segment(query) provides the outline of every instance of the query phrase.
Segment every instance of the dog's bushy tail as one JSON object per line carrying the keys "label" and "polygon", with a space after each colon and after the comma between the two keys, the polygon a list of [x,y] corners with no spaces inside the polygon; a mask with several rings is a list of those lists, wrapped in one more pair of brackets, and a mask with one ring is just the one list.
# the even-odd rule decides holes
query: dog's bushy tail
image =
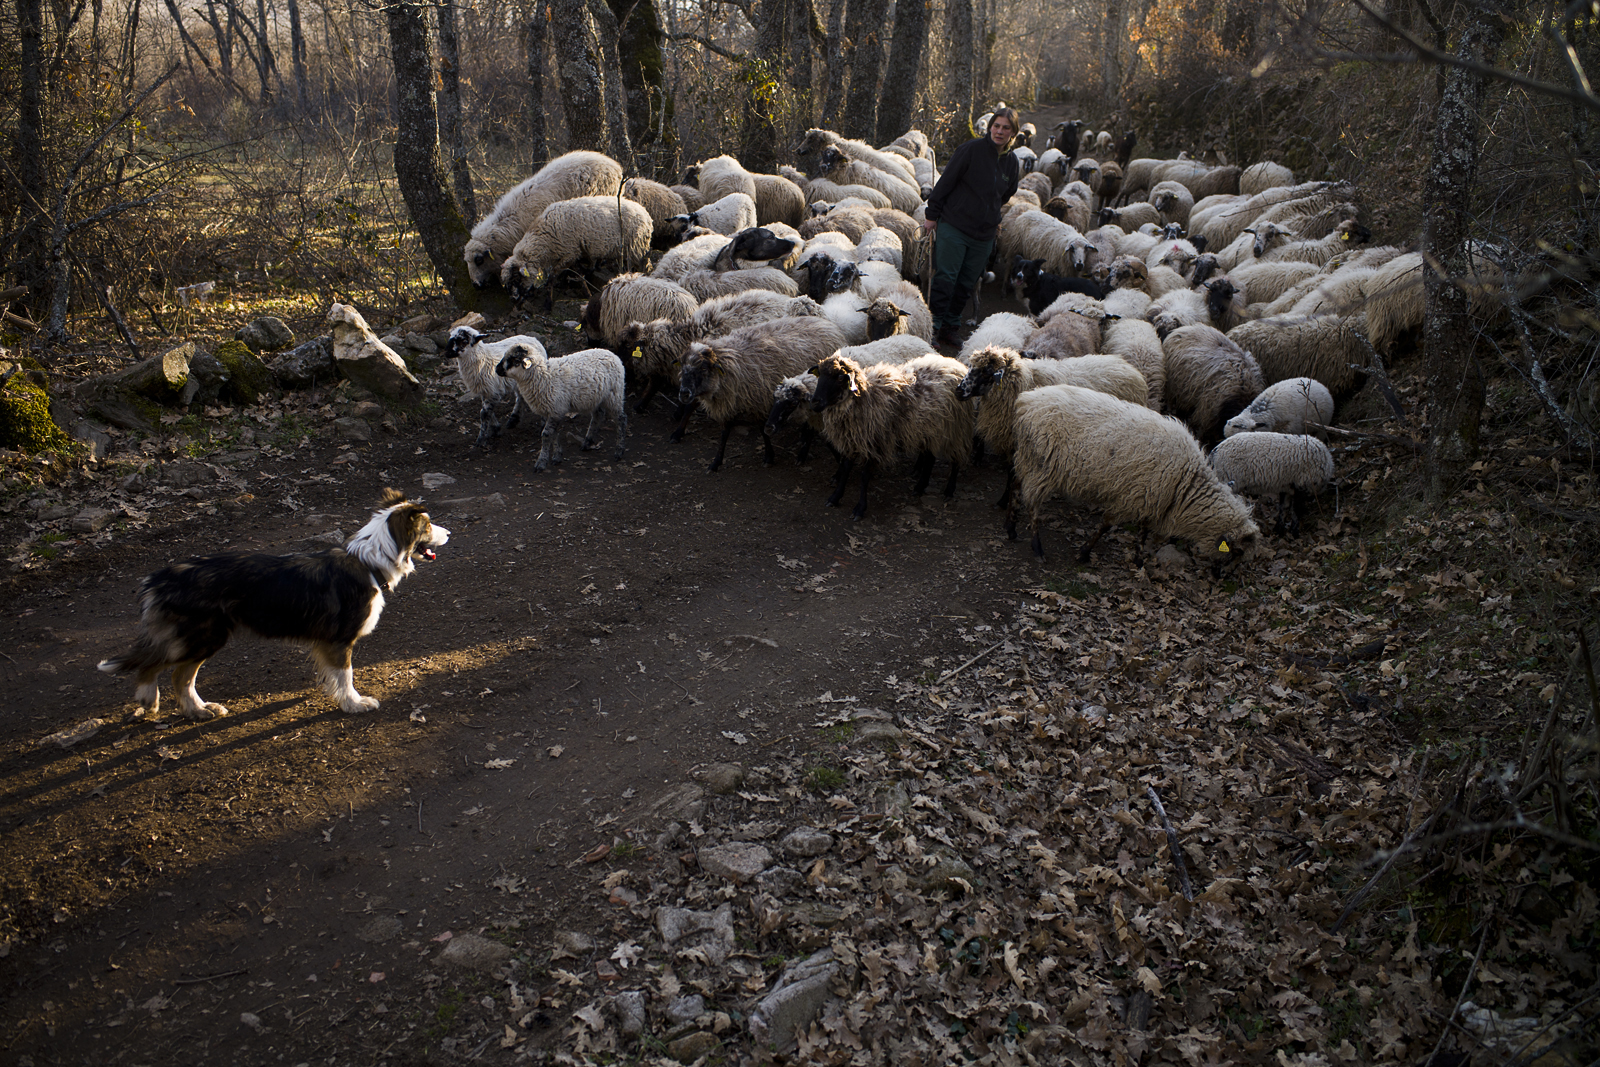
{"label": "dog's bushy tail", "polygon": [[129,651],[120,656],[106,659],[97,664],[98,670],[110,674],[129,673],[142,671],[165,665],[169,660],[165,643],[157,644],[141,636]]}

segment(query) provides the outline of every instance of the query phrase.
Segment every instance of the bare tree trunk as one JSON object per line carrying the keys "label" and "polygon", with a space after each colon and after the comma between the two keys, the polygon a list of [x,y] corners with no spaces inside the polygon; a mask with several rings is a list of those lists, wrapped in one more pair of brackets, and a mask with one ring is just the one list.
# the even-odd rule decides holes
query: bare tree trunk
{"label": "bare tree trunk", "polygon": [[[620,28],[619,46],[622,83],[625,92],[628,136],[635,152],[642,154],[648,150],[654,158],[661,156],[655,145],[658,128],[670,141],[672,104],[665,82],[665,61],[663,53],[663,33],[655,0],[607,0]],[[641,165],[640,172],[654,171],[654,167]]]}
{"label": "bare tree trunk", "polygon": [[922,0],[897,0],[896,5],[893,37],[877,119],[876,143],[886,144],[910,129],[914,118],[917,87],[921,72],[921,63],[927,37],[928,5]]}
{"label": "bare tree trunk", "polygon": [[[47,176],[44,152],[44,105],[43,0],[16,0],[20,47],[18,117],[11,148],[12,166],[16,174],[18,195],[14,278],[30,288],[29,308],[36,321],[47,305],[46,272],[47,218],[45,206],[39,198],[44,197]],[[11,219],[4,220],[9,230]]]}
{"label": "bare tree trunk", "polygon": [[275,62],[270,41],[265,0],[256,0],[257,18],[255,28],[257,36],[258,57],[257,62],[261,85],[261,102],[264,109],[268,106],[274,96],[272,77],[275,73]]}
{"label": "bare tree trunk", "polygon": [[[1468,250],[1479,149],[1479,132],[1488,78],[1459,68],[1450,68],[1436,118],[1432,154],[1423,192],[1424,306],[1423,343],[1429,416],[1427,501],[1439,505],[1461,481],[1479,449],[1479,431],[1485,396],[1483,369],[1474,351],[1468,295],[1455,282],[1466,278],[1475,269]],[[1467,21],[1455,54],[1462,60],[1485,66],[1494,64],[1505,31],[1499,7],[1466,5]]]}
{"label": "bare tree trunk", "polygon": [[834,128],[838,123],[843,107],[845,89],[848,84],[853,47],[846,37],[842,26],[848,6],[848,0],[832,0],[826,34],[827,44],[827,72],[828,87],[824,102],[821,120],[824,127]]}
{"label": "bare tree trunk", "polygon": [[607,129],[602,68],[593,21],[586,5],[568,0],[557,0],[551,3],[551,41],[568,131],[568,150],[585,149],[604,152],[607,148]]}
{"label": "bare tree trunk", "polygon": [[432,81],[433,71],[424,9],[413,0],[395,0],[387,8],[388,29],[397,91],[397,137],[394,150],[395,172],[405,203],[431,262],[460,307],[484,311],[493,298],[473,287],[462,252],[469,233],[467,223],[449,192],[438,150],[438,132]]}
{"label": "bare tree trunk", "polygon": [[290,20],[291,40],[291,57],[296,86],[297,102],[300,114],[305,117],[310,116],[307,68],[305,60],[306,51],[300,16],[298,0],[287,0],[287,8]]}
{"label": "bare tree trunk", "polygon": [[456,27],[456,12],[454,0],[441,0],[437,7],[440,59],[440,87],[437,100],[440,142],[448,157],[457,202],[465,216],[470,219],[478,217],[462,128],[462,113],[460,93],[459,45]]}
{"label": "bare tree trunk", "polygon": [[812,125],[816,82],[816,58],[826,44],[813,0],[789,0],[789,38],[787,46],[791,89],[796,95],[796,135]]}
{"label": "bare tree trunk", "polygon": [[544,72],[546,39],[550,20],[550,0],[538,0],[526,29],[526,64],[529,82],[527,121],[529,143],[532,160],[540,164],[550,156],[545,116]]}
{"label": "bare tree trunk", "polygon": [[975,135],[972,126],[974,94],[973,0],[947,0],[946,13],[946,30],[949,52],[944,99],[954,110],[950,140],[947,151]]}
{"label": "bare tree trunk", "polygon": [[590,13],[596,27],[602,65],[602,87],[605,103],[606,135],[610,155],[620,163],[626,172],[634,172],[633,151],[630,136],[627,106],[618,40],[621,32],[618,20],[605,0],[590,0]]}
{"label": "bare tree trunk", "polygon": [[855,44],[855,57],[852,65],[850,85],[839,130],[844,136],[871,140],[876,130],[878,103],[878,81],[884,59],[882,34],[886,23],[888,0],[852,0],[848,24],[855,24],[851,34]]}
{"label": "bare tree trunk", "polygon": [[1121,94],[1123,79],[1122,50],[1126,34],[1126,12],[1123,0],[1107,0],[1102,39],[1103,46],[1101,68],[1102,81],[1101,92],[1105,106],[1112,111],[1120,111],[1123,105]]}

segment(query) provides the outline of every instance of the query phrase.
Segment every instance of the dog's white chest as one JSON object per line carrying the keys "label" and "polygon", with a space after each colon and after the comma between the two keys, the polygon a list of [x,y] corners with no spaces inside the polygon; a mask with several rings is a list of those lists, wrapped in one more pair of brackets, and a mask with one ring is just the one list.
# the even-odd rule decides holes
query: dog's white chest
{"label": "dog's white chest", "polygon": [[364,637],[372,633],[378,624],[385,602],[382,591],[376,591],[370,605],[368,614],[359,631],[358,636]]}

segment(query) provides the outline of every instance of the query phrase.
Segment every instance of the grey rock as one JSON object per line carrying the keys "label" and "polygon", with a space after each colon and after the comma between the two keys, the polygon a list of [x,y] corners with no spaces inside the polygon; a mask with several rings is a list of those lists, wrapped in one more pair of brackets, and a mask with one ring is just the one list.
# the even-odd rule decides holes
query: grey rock
{"label": "grey rock", "polygon": [[666,1015],[674,1025],[681,1026],[691,1022],[706,1010],[704,998],[701,994],[689,994],[673,998],[666,1007]]}
{"label": "grey rock", "polygon": [[961,879],[972,885],[976,875],[970,866],[958,856],[940,853],[934,866],[918,873],[914,878],[912,884],[921,891],[926,892],[938,890],[965,892],[964,887],[955,879]]}
{"label": "grey rock", "polygon": [[228,370],[214,355],[204,350],[197,350],[189,361],[189,378],[180,395],[182,403],[187,406],[197,404],[206,405],[215,403],[230,380],[231,376]]}
{"label": "grey rock", "polygon": [[374,401],[368,400],[353,404],[349,412],[352,416],[367,420],[380,419],[386,414],[383,405]]}
{"label": "grey rock", "polygon": [[183,489],[213,483],[217,476],[207,464],[193,460],[174,460],[158,464],[156,479],[158,483],[176,489]]}
{"label": "grey rock", "polygon": [[792,831],[781,840],[780,846],[787,854],[809,858],[818,856],[830,850],[834,842],[832,835],[812,827],[800,827]]}
{"label": "grey rock", "polygon": [[468,970],[491,973],[512,956],[512,950],[508,945],[469,933],[455,936],[445,947],[439,958],[440,960]]}
{"label": "grey rock", "polygon": [[355,384],[368,389],[379,396],[411,400],[420,395],[421,385],[408,369],[400,355],[377,338],[358,311],[351,307],[335,303],[326,317],[332,331],[334,359],[340,374]]}
{"label": "grey rock", "polygon": [[343,439],[361,442],[367,442],[371,440],[373,435],[371,425],[363,419],[351,416],[347,416],[336,419],[333,424],[336,434]]}
{"label": "grey rock", "polygon": [[377,916],[357,931],[355,936],[361,940],[374,943],[381,943],[394,939],[402,932],[403,924],[396,916]]}
{"label": "grey rock", "polygon": [[407,332],[402,339],[403,346],[420,356],[438,355],[439,346],[427,333]]}
{"label": "grey rock", "polygon": [[89,448],[96,459],[103,459],[110,450],[111,438],[103,429],[86,420],[79,419],[68,423],[68,433],[75,440]]}
{"label": "grey rock", "polygon": [[896,815],[909,810],[912,802],[910,794],[903,782],[894,781],[879,789],[874,798],[875,806],[886,815]]}
{"label": "grey rock", "polygon": [[695,778],[713,794],[724,795],[734,792],[744,784],[745,774],[743,766],[737,763],[715,763],[703,767],[695,773]]}
{"label": "grey rock", "polygon": [[741,842],[731,842],[725,845],[700,849],[698,859],[701,868],[708,874],[723,878],[736,884],[742,884],[753,878],[772,863],[772,854],[762,845]]}
{"label": "grey rock", "polygon": [[595,942],[589,935],[578,931],[557,931],[553,937],[553,958],[578,958],[594,950]]}
{"label": "grey rock", "polygon": [[874,720],[867,720],[856,723],[856,730],[853,740],[857,743],[882,742],[899,742],[903,737],[903,732],[896,726],[891,723]]}
{"label": "grey rock", "polygon": [[830,949],[823,949],[804,960],[789,964],[771,992],[766,995],[751,1014],[750,1027],[752,1035],[758,1044],[771,1047],[782,1054],[793,1051],[798,1043],[796,1034],[805,1030],[830,996],[829,985],[838,968]]}
{"label": "grey rock", "polygon": [[328,382],[336,378],[338,373],[333,354],[332,338],[324,334],[270,360],[268,367],[280,384],[287,388],[300,389],[309,388],[320,382]]}
{"label": "grey rock", "polygon": [[242,342],[258,354],[264,351],[273,351],[285,348],[293,344],[295,339],[293,332],[281,319],[275,316],[263,316],[242,327],[234,334],[234,338]]}
{"label": "grey rock", "polygon": [[721,1049],[721,1042],[715,1035],[703,1031],[689,1034],[667,1043],[667,1054],[680,1063],[693,1063],[716,1052]]}
{"label": "grey rock", "polygon": [[697,784],[687,783],[662,796],[644,812],[641,821],[662,824],[675,821],[685,823],[699,820],[704,813],[705,801],[705,790]]}
{"label": "grey rock", "polygon": [[784,909],[784,913],[790,921],[825,929],[833,927],[843,920],[844,912],[841,908],[815,901],[803,901]]}
{"label": "grey rock", "polygon": [[782,898],[796,895],[805,891],[806,883],[804,875],[796,869],[785,867],[771,867],[757,876],[756,883],[759,888],[777,898]]}
{"label": "grey rock", "polygon": [[637,1036],[643,1033],[647,1023],[645,994],[640,991],[628,991],[617,994],[613,999],[613,1006],[618,1022],[618,1027],[621,1033],[627,1036]]}
{"label": "grey rock", "polygon": [[129,399],[112,394],[95,395],[87,404],[89,411],[111,425],[120,429],[149,433],[154,431],[154,427]]}
{"label": "grey rock", "polygon": [[89,507],[80,511],[73,517],[71,525],[74,531],[82,533],[90,533],[97,532],[105,527],[116,517],[116,513],[105,509]]}
{"label": "grey rock", "polygon": [[721,966],[731,952],[734,945],[731,904],[725,903],[714,912],[703,912],[680,908],[659,908],[656,915],[658,929],[665,945],[675,951],[685,948],[700,947],[713,966]]}

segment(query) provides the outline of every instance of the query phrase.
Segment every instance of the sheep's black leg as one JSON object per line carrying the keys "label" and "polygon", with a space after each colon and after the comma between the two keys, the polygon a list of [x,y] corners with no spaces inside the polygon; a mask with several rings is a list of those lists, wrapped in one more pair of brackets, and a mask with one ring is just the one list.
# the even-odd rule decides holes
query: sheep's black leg
{"label": "sheep's black leg", "polygon": [[800,442],[795,454],[796,462],[801,465],[808,461],[810,447],[815,436],[815,429],[808,423],[803,423],[800,430]]}
{"label": "sheep's black leg", "polygon": [[615,414],[615,420],[617,428],[617,440],[616,447],[613,457],[614,461],[619,461],[624,458],[628,428],[628,419],[625,401],[618,404]]}
{"label": "sheep's black leg", "polygon": [[493,437],[497,435],[499,428],[494,416],[494,403],[490,400],[485,400],[481,403],[479,416],[480,426],[480,432],[475,443],[476,447],[486,450]]}
{"label": "sheep's black leg", "polygon": [[999,508],[1008,508],[1014,492],[1015,476],[1014,462],[1007,461],[1006,478],[1002,494],[995,506]]}
{"label": "sheep's black leg", "polygon": [[541,472],[548,468],[552,450],[552,446],[558,435],[557,418],[551,417],[546,420],[541,435],[541,449],[534,467],[534,471]]}
{"label": "sheep's black leg", "polygon": [[862,471],[860,495],[858,502],[851,516],[852,521],[858,521],[864,516],[867,502],[868,487],[875,465],[875,461],[869,458],[863,466]]}
{"label": "sheep's black leg", "polygon": [[834,489],[826,501],[826,506],[833,507],[839,504],[853,466],[853,460],[846,456],[841,456],[839,465],[836,471]]}
{"label": "sheep's black leg", "polygon": [[718,449],[708,469],[708,473],[713,473],[719,470],[724,458],[725,448],[735,424],[731,420],[723,424]]}
{"label": "sheep's black leg", "polygon": [[1099,529],[1089,541],[1079,551],[1079,562],[1084,565],[1091,561],[1091,551],[1103,536],[1111,527],[1111,522],[1103,522]]}
{"label": "sheep's black leg", "polygon": [[974,434],[973,441],[973,445],[972,462],[974,466],[982,466],[985,458],[985,442],[981,435]]}
{"label": "sheep's black leg", "polygon": [[1013,541],[1017,540],[1017,508],[1016,501],[1012,500],[1008,506],[1005,521],[1005,528],[1008,540]]}
{"label": "sheep's black leg", "polygon": [[1285,534],[1287,526],[1286,518],[1288,492],[1280,492],[1277,504],[1277,514],[1273,532],[1275,536],[1281,537]]}
{"label": "sheep's black leg", "polygon": [[646,380],[642,397],[634,407],[635,414],[643,414],[656,393],[658,388],[658,378],[654,375],[649,375]]}
{"label": "sheep's black leg", "polygon": [[953,499],[959,468],[959,464],[952,460],[949,475],[943,493],[945,499]]}
{"label": "sheep's black leg", "polygon": [[693,412],[695,406],[692,402],[688,404],[679,404],[674,413],[674,417],[677,421],[675,428],[669,435],[669,442],[680,442],[683,437],[689,420]]}
{"label": "sheep's black leg", "polygon": [[1141,534],[1136,546],[1134,560],[1135,566],[1143,566],[1144,558],[1145,549],[1149,533],[1148,527],[1141,529]]}
{"label": "sheep's black leg", "polygon": [[511,413],[503,424],[501,429],[508,430],[514,429],[519,425],[522,412],[526,407],[519,391],[515,397]]}
{"label": "sheep's black leg", "polygon": [[764,449],[763,456],[763,466],[770,467],[774,465],[775,461],[774,451],[770,436],[766,432],[764,426],[761,431]]}
{"label": "sheep's black leg", "polygon": [[914,469],[914,476],[913,497],[920,497],[925,493],[931,476],[934,458],[931,452],[924,450],[919,454]]}
{"label": "sheep's black leg", "polygon": [[1032,530],[1031,548],[1037,561],[1044,563],[1045,559],[1040,531],[1040,507],[1037,502],[1030,510],[1031,532]]}
{"label": "sheep's black leg", "polygon": [[580,444],[580,451],[587,451],[592,449],[595,445],[598,430],[602,416],[602,407],[597,406],[592,412],[584,437]]}

